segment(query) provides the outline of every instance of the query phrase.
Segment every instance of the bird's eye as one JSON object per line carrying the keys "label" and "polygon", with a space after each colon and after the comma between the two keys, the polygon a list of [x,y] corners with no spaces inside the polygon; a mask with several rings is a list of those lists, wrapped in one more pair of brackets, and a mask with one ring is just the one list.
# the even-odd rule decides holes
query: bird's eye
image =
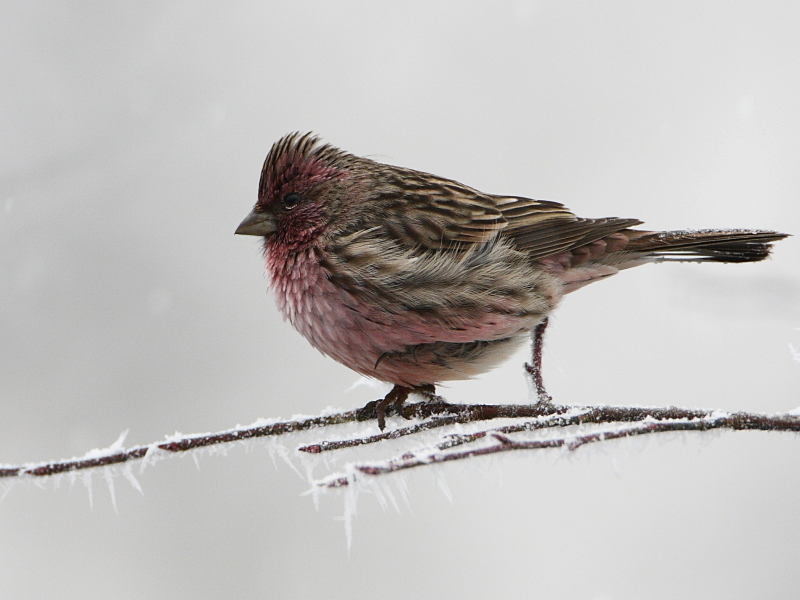
{"label": "bird's eye", "polygon": [[290,193],[284,197],[282,204],[285,208],[290,209],[297,205],[300,200],[299,194],[295,193]]}

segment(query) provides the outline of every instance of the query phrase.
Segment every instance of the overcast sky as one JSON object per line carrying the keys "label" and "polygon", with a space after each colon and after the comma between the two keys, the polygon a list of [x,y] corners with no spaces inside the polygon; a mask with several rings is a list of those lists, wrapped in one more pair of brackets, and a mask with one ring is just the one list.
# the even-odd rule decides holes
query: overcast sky
{"label": "overcast sky", "polygon": [[[255,200],[260,166],[272,142],[290,131],[316,131],[327,141],[354,153],[452,178],[482,190],[560,201],[584,217],[640,217],[652,229],[747,227],[800,233],[800,9],[796,2],[323,2],[10,2],[0,5],[0,464],[79,456],[130,431],[126,444],[149,443],[175,431],[215,431],[265,418],[360,406],[379,393],[364,386],[348,391],[358,376],[317,352],[282,319],[269,294],[257,240],[232,234]],[[315,511],[306,482],[284,464],[274,468],[265,443],[215,456],[165,461],[140,476],[144,497],[118,479],[116,515],[103,482],[95,481],[93,510],[83,485],[15,486],[0,504],[0,588],[6,598],[437,598],[480,597],[585,599],[686,598],[783,598],[796,596],[800,545],[800,442],[795,435],[731,433],[670,437],[584,449],[571,458],[521,455],[439,470],[453,494],[450,503],[431,472],[407,476],[411,509],[383,511],[374,497],[362,494],[349,557],[342,524],[343,498],[329,494]],[[800,406],[800,369],[788,347],[800,347],[800,244],[794,237],[779,244],[771,261],[745,265],[657,265],[629,271],[569,296],[551,321],[545,356],[545,381],[557,402],[700,406],[732,410],[785,411]],[[442,389],[450,401],[528,401],[521,354],[490,374]]]}

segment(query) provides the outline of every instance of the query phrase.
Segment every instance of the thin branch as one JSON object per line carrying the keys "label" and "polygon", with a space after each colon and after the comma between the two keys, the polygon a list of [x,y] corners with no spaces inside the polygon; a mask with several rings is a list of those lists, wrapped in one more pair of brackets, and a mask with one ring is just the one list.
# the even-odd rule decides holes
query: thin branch
{"label": "thin branch", "polygon": [[[318,453],[390,440],[449,425],[504,418],[537,418],[537,420],[502,428],[502,432],[507,433],[529,430],[588,424],[633,422],[646,420],[705,419],[721,413],[717,411],[668,407],[618,407],[610,406],[588,407],[558,405],[539,402],[527,405],[461,405],[445,403],[421,403],[406,405],[401,411],[401,416],[420,419],[442,414],[453,415],[367,437],[344,440],[324,441],[298,448],[299,452]],[[745,424],[766,423],[763,419],[775,419],[765,414],[740,412],[730,415]],[[461,437],[465,440],[472,441],[485,436],[487,432],[480,432]],[[800,423],[797,418],[786,415],[793,423]],[[774,430],[792,430],[769,426]],[[740,429],[757,427],[743,425]]]}
{"label": "thin branch", "polygon": [[[494,436],[503,436],[521,431],[589,424],[642,422],[640,427],[574,437],[562,437],[561,446],[569,441],[571,448],[601,440],[661,431],[719,429],[752,429],[778,431],[800,431],[800,418],[790,415],[769,415],[757,413],[729,413],[673,407],[657,408],[603,406],[597,407],[572,407],[543,403],[524,405],[451,404],[446,402],[421,402],[403,406],[396,413],[408,419],[415,418],[422,422],[375,435],[346,440],[323,441],[299,448],[302,452],[315,453],[391,440],[450,425],[505,419],[524,419],[524,421],[485,431],[468,434],[448,434],[435,449],[440,453],[454,447]],[[0,466],[0,478],[41,477],[121,464],[143,459],[151,452],[179,453],[234,442],[357,422],[357,411],[352,410],[301,419],[258,423],[217,433],[174,436],[165,441],[126,449],[114,446],[103,451],[93,451],[80,458],[19,466]],[[380,467],[362,465],[355,468],[363,474],[379,474],[419,466],[414,460],[427,464],[510,450],[552,447],[558,440],[553,439],[535,442],[517,442],[457,453],[435,454],[421,459],[402,457],[381,463]],[[322,484],[328,487],[338,487],[347,483],[331,483],[335,477]]]}
{"label": "thin branch", "polygon": [[[443,443],[436,446],[437,451],[417,454],[409,453],[387,461],[368,465],[352,465],[352,476],[333,475],[315,483],[320,487],[335,488],[349,486],[356,474],[378,476],[418,467],[519,450],[538,450],[564,447],[572,452],[588,444],[641,435],[677,431],[705,431],[716,429],[776,431],[800,431],[800,418],[789,414],[773,415],[740,412],[736,413],[709,412],[703,417],[696,416],[658,421],[651,417],[639,418],[643,411],[653,410],[622,407],[604,407],[575,416],[578,422],[587,423],[613,422],[605,419],[615,413],[621,416],[616,422],[644,421],[636,426],[532,441],[510,439],[505,433],[559,426],[556,422],[564,418],[559,416],[542,422],[531,422],[513,425],[468,435],[454,436],[454,443]],[[496,440],[497,444],[456,452],[440,452],[454,446],[475,441],[489,437]],[[680,412],[684,409],[654,409],[655,413],[666,410],[670,413]],[[693,414],[698,411],[686,411]],[[595,419],[587,420],[592,415]]]}
{"label": "thin branch", "polygon": [[315,454],[329,451],[375,443],[388,440],[392,440],[445,426],[503,418],[543,417],[561,414],[573,409],[566,406],[538,403],[530,405],[470,405],[452,404],[445,402],[424,402],[404,405],[401,409],[386,414],[397,414],[409,420],[413,418],[422,419],[440,415],[452,415],[432,419],[432,420],[366,437],[332,441],[324,441],[298,448],[299,451]]}
{"label": "thin branch", "polygon": [[91,452],[86,457],[24,466],[8,466],[0,467],[0,478],[5,478],[26,476],[43,477],[70,472],[120,464],[143,458],[155,449],[173,453],[178,453],[216,445],[262,437],[275,436],[316,428],[352,422],[356,421],[356,410],[298,420],[255,425],[248,427],[234,429],[212,434],[197,434],[173,438],[163,442],[158,442],[145,446],[137,446],[106,453]]}

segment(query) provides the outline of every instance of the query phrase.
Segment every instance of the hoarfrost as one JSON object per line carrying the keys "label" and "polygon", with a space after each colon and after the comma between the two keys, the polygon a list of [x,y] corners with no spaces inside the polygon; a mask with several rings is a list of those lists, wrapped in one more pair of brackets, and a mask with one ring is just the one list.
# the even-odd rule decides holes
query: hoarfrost
{"label": "hoarfrost", "polygon": [[[479,421],[456,422],[453,418],[407,420],[392,416],[387,431],[379,431],[374,422],[354,422],[352,414],[328,407],[321,416],[294,415],[291,420],[259,419],[254,424],[213,434],[184,435],[178,432],[157,443],[125,449],[126,430],[108,448],[92,450],[79,459],[20,467],[17,478],[6,480],[3,496],[10,490],[12,481],[24,480],[42,486],[48,481],[57,487],[65,476],[73,486],[79,479],[87,490],[93,508],[92,470],[76,462],[109,458],[100,465],[116,513],[117,505],[114,480],[120,473],[137,492],[144,493],[133,472],[132,460],[140,460],[139,474],[163,458],[189,454],[199,470],[200,454],[223,456],[241,445],[247,453],[264,449],[277,470],[279,461],[289,466],[311,488],[303,495],[310,495],[318,510],[321,496],[331,490],[343,501],[342,517],[349,551],[352,545],[358,499],[362,493],[372,494],[384,510],[391,505],[400,514],[402,505],[411,511],[408,470],[424,465],[434,479],[434,484],[452,504],[455,500],[444,475],[470,470],[500,481],[507,449],[527,451],[513,454],[529,462],[532,450],[550,462],[592,459],[592,452],[574,452],[590,444],[608,457],[615,472],[621,476],[625,463],[649,443],[643,433],[661,432],[660,443],[689,439],[686,431],[701,422],[713,426],[733,416],[727,412],[668,409],[668,416],[660,409],[645,409],[645,415],[629,413],[638,407],[583,407],[564,408],[527,418],[518,416]],[[613,408],[611,420],[600,420],[593,411]],[[34,476],[55,465],[48,477]],[[267,433],[254,430],[279,425]],[[701,444],[714,438],[701,434]],[[326,416],[343,415],[341,419],[325,420]],[[795,358],[800,361],[800,353],[790,346]],[[627,411],[628,418],[620,418],[617,413]],[[800,407],[789,414],[800,416]],[[687,418],[673,418],[675,411]],[[455,461],[460,471],[453,471]],[[515,405],[513,415],[519,414]]]}
{"label": "hoarfrost", "polygon": [[84,485],[88,492],[88,500],[89,498],[90,509],[93,509],[93,498],[92,475],[92,471],[88,470],[83,472],[82,477],[82,481]]}
{"label": "hoarfrost", "polygon": [[143,489],[135,477],[132,472],[132,464],[129,462],[127,462],[122,465],[120,469],[123,475],[133,488],[141,494],[144,495]]}
{"label": "hoarfrost", "polygon": [[117,505],[114,484],[114,477],[116,474],[114,469],[110,467],[104,467],[103,470],[103,476],[107,484],[112,503],[113,508],[115,513],[118,514],[118,510]]}

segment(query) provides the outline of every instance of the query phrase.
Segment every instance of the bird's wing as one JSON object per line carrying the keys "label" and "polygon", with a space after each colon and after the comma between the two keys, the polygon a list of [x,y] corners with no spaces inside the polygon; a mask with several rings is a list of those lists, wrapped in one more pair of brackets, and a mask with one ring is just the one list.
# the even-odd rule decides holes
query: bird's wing
{"label": "bird's wing", "polygon": [[486,243],[500,234],[510,239],[517,248],[527,253],[534,260],[556,254],[594,242],[616,232],[641,223],[635,219],[582,219],[577,217],[560,203],[519,197],[488,195],[454,181],[429,174],[391,166],[384,173],[385,193],[381,194],[381,227],[393,238],[410,247],[463,250],[474,244]]}
{"label": "bird's wing", "polygon": [[562,253],[591,243],[628,228],[642,223],[639,219],[606,218],[594,219],[578,218],[561,204],[555,202],[517,197],[506,197],[494,196],[493,199],[507,222],[502,235],[511,238],[517,248],[524,251],[534,260]]}
{"label": "bird's wing", "polygon": [[507,226],[507,221],[491,196],[454,181],[413,170],[381,165],[382,169],[378,200],[380,204],[380,225],[388,235],[406,246],[428,249],[467,249],[470,245],[485,243],[495,238],[499,232]]}

